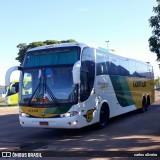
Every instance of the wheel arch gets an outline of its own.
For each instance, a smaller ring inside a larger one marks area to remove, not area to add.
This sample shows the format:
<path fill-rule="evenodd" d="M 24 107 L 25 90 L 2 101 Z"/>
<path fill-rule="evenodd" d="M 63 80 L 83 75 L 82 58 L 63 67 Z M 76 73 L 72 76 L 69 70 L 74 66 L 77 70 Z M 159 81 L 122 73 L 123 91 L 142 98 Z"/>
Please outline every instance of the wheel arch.
<path fill-rule="evenodd" d="M 100 103 L 99 112 L 99 119 L 97 124 L 97 128 L 100 129 L 104 128 L 109 122 L 110 116 L 110 111 L 108 103 L 105 101 L 104 101 Z"/>
<path fill-rule="evenodd" d="M 109 105 L 107 101 L 102 101 L 100 105 L 100 110 L 102 106 L 105 106 L 107 108 L 109 119 L 110 117 L 110 109 Z"/>

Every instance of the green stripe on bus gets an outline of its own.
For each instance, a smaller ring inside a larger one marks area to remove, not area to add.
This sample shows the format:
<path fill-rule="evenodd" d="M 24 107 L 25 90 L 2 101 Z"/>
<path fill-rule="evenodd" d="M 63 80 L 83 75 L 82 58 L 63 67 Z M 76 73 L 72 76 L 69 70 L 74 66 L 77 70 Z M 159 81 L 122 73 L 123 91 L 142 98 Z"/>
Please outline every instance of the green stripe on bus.
<path fill-rule="evenodd" d="M 124 107 L 135 104 L 132 98 L 132 97 L 129 87 L 128 82 L 126 78 L 127 77 L 117 76 L 110 76 L 112 83 L 112 85 L 114 89 L 116 96 L 117 99 L 119 103 L 122 107 Z"/>
<path fill-rule="evenodd" d="M 45 113 L 48 114 L 62 114 L 68 112 L 69 110 L 72 106 L 57 106 L 59 107 L 46 108 Z"/>

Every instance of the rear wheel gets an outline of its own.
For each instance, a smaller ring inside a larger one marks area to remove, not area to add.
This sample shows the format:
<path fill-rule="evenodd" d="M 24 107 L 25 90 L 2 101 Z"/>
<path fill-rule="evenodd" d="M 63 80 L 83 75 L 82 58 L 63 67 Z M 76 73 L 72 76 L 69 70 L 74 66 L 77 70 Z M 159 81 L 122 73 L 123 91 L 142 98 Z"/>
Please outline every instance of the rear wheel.
<path fill-rule="evenodd" d="M 142 101 L 142 105 L 141 112 L 144 113 L 147 109 L 147 103 L 145 98 L 144 97 Z"/>
<path fill-rule="evenodd" d="M 146 111 L 147 111 L 150 105 L 150 98 L 151 97 L 147 96 L 147 100 L 146 104 L 147 102 L 146 107 Z"/>
<path fill-rule="evenodd" d="M 102 105 L 100 112 L 100 116 L 98 124 L 98 128 L 101 129 L 105 127 L 109 122 L 109 111 L 108 107 L 107 107 L 104 105 Z"/>

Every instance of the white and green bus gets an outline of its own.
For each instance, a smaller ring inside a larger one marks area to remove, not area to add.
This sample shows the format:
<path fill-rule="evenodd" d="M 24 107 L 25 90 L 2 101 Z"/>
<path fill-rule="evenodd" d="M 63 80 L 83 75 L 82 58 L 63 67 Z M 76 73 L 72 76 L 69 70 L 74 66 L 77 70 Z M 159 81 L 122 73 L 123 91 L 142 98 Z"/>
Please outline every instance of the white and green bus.
<path fill-rule="evenodd" d="M 143 62 L 119 56 L 111 53 L 107 50 L 99 47 L 80 43 L 63 43 L 65 44 L 60 44 L 37 47 L 37 48 L 30 49 L 26 52 L 24 61 L 22 67 L 12 67 L 6 74 L 6 85 L 9 85 L 9 78 L 13 70 L 21 70 L 19 90 L 19 118 L 21 126 L 26 127 L 60 128 L 81 128 L 89 125 L 96 124 L 100 128 L 105 127 L 110 118 L 138 109 L 143 112 L 147 110 L 149 105 L 154 102 L 154 78 L 152 66 L 148 63 Z M 24 86 L 26 78 L 29 78 L 31 83 L 26 92 Z"/>

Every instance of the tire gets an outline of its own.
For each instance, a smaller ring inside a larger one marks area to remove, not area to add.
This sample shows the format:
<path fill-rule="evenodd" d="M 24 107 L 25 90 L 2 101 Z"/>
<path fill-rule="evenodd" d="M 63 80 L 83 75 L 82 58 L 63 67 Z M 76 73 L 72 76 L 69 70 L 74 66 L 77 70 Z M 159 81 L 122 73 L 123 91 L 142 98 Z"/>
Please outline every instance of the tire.
<path fill-rule="evenodd" d="M 146 109 L 145 109 L 147 112 L 150 105 L 150 98 L 151 97 L 147 96 L 147 100 Z"/>
<path fill-rule="evenodd" d="M 147 103 L 145 98 L 143 98 L 142 103 L 141 113 L 144 113 L 146 111 L 147 107 Z"/>
<path fill-rule="evenodd" d="M 102 105 L 100 112 L 100 116 L 98 124 L 97 124 L 99 129 L 101 129 L 105 127 L 109 122 L 109 111 L 108 107 L 107 107 L 104 105 Z"/>

